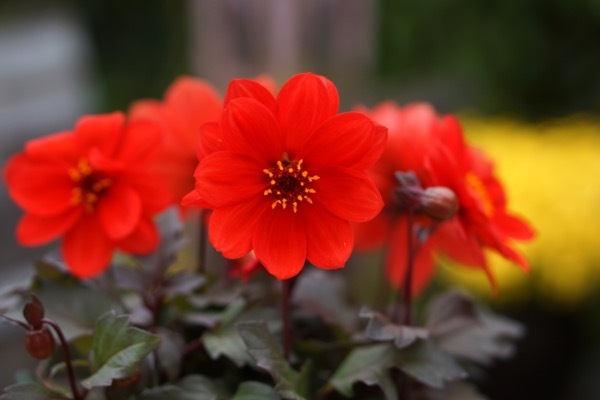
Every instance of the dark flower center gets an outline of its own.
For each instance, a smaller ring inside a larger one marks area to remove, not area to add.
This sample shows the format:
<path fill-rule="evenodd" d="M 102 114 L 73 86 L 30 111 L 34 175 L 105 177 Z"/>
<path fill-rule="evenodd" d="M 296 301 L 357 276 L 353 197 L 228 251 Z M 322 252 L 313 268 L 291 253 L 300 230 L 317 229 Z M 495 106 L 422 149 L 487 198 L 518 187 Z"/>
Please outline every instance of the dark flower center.
<path fill-rule="evenodd" d="M 68 172 L 70 177 L 75 184 L 72 190 L 71 204 L 76 205 L 83 204 L 86 211 L 89 212 L 93 211 L 100 197 L 112 184 L 112 180 L 97 171 L 92 170 L 87 160 L 81 159 L 75 168 L 71 168 Z"/>
<path fill-rule="evenodd" d="M 314 203 L 309 196 L 317 191 L 310 187 L 310 183 L 321 178 L 316 175 L 310 176 L 308 172 L 303 166 L 303 159 L 291 162 L 286 160 L 277 162 L 275 167 L 263 170 L 267 177 L 268 181 L 268 187 L 264 192 L 264 196 L 274 196 L 275 199 L 271 206 L 274 210 L 278 203 L 284 210 L 290 204 L 295 214 L 298 206 L 303 200 L 311 204 Z"/>

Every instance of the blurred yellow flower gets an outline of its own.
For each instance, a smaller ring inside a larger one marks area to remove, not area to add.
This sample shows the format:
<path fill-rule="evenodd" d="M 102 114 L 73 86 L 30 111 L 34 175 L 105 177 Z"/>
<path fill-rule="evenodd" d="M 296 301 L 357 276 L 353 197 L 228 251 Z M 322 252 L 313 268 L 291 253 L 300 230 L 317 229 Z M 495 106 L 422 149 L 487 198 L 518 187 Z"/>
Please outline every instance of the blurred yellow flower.
<path fill-rule="evenodd" d="M 496 172 L 505 185 L 509 202 L 509 209 L 527 218 L 538 232 L 537 238 L 521 247 L 532 266 L 532 271 L 528 276 L 499 257 L 489 254 L 491 267 L 499 282 L 500 292 L 499 301 L 521 301 L 533 296 L 559 304 L 576 304 L 597 288 L 600 282 L 600 121 L 587 116 L 580 115 L 536 125 L 503 119 L 482 119 L 467 116 L 461 119 L 470 142 L 485 151 L 496 163 Z M 466 268 L 447 268 L 448 261 L 442 261 L 441 279 L 454 284 L 458 283 L 471 291 L 484 296 L 492 296 L 486 277 L 478 271 Z"/>

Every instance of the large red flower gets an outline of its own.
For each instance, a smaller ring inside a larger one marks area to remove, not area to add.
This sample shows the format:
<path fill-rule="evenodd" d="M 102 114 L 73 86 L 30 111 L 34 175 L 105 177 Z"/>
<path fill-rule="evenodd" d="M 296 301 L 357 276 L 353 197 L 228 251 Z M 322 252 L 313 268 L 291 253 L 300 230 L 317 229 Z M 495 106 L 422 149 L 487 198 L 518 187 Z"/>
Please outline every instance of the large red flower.
<path fill-rule="evenodd" d="M 484 248 L 492 249 L 518 264 L 524 269 L 528 269 L 527 261 L 511 246 L 511 240 L 525 240 L 533 237 L 533 231 L 523 220 L 508 213 L 503 187 L 494 175 L 491 163 L 479 152 L 466 145 L 461 128 L 456 118 L 452 116 L 439 117 L 429 104 L 417 103 L 401 108 L 391 102 L 385 102 L 370 110 L 362 110 L 375 121 L 387 127 L 389 131 L 387 147 L 381 159 L 370 171 L 386 202 L 386 210 L 370 223 L 357 225 L 357 245 L 369 249 L 387 242 L 389 249 L 386 269 L 391 282 L 396 287 L 400 287 L 404 281 L 407 255 L 408 238 L 406 214 L 399 210 L 395 190 L 399 184 L 393 173 L 413 171 L 424 188 L 438 186 L 446 187 L 452 190 L 458 198 L 459 208 L 457 215 L 450 220 L 440 223 L 424 216 L 417 216 L 415 222 L 418 229 L 430 232 L 428 239 L 419 244 L 414 262 L 413 292 L 418 293 L 432 277 L 434 269 L 434 253 L 443 252 L 464 265 L 482 268 L 493 283 L 493 278 L 485 261 Z"/>
<path fill-rule="evenodd" d="M 5 177 L 11 197 L 26 212 L 17 228 L 17 237 L 20 243 L 26 245 L 40 245 L 63 235 L 62 252 L 65 260 L 72 273 L 83 278 L 94 276 L 103 271 L 109 263 L 115 249 L 133 253 L 149 253 L 158 245 L 158 236 L 152 217 L 165 208 L 172 200 L 158 178 L 146 170 L 160 138 L 160 133 L 150 125 L 143 123 L 125 123 L 122 113 L 81 117 L 73 131 L 62 132 L 27 142 L 24 151 L 10 159 L 5 170 Z"/>
<path fill-rule="evenodd" d="M 167 182 L 173 194 L 174 199 L 178 205 L 181 199 L 194 188 L 193 173 L 198 163 L 196 151 L 200 138 L 200 126 L 205 122 L 218 120 L 222 111 L 222 102 L 220 96 L 211 85 L 200 79 L 189 77 L 180 77 L 173 82 L 166 92 L 162 102 L 151 100 L 144 100 L 133 103 L 128 116 L 133 120 L 143 120 L 156 124 L 162 132 L 163 139 L 154 160 L 151 165 L 152 170 Z"/>
<path fill-rule="evenodd" d="M 214 246 L 228 258 L 240 258 L 252 250 L 268 271 L 279 279 L 291 278 L 300 272 L 306 260 L 321 268 L 341 268 L 350 256 L 355 238 L 349 221 L 365 221 L 374 217 L 382 208 L 383 202 L 377 189 L 364 173 L 380 156 L 385 146 L 386 130 L 361 113 L 353 112 L 338 114 L 338 93 L 332 82 L 315 74 L 305 73 L 294 76 L 284 84 L 276 99 L 264 86 L 249 80 L 235 80 L 230 83 L 225 97 L 223 114 L 219 123 L 206 124 L 203 128 L 212 137 L 218 138 L 199 150 L 204 155 L 195 171 L 196 189 L 184 198 L 184 204 L 201 206 L 214 209 L 209 224 L 209 237 Z"/>

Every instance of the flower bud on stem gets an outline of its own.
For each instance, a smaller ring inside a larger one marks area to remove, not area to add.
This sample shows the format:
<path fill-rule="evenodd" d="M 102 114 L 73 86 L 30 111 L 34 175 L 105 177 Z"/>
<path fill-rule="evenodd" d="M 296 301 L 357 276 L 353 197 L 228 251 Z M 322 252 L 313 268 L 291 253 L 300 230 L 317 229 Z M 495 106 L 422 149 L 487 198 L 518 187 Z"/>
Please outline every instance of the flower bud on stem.
<path fill-rule="evenodd" d="M 72 364 L 72 360 L 67 342 L 61 329 L 55 322 L 49 319 L 45 318 L 45 310 L 42 303 L 37 296 L 31 294 L 32 300 L 24 305 L 23 315 L 27 323 L 0 314 L 5 319 L 20 326 L 26 330 L 25 347 L 28 353 L 33 357 L 40 360 L 50 357 L 53 353 L 55 349 L 55 340 L 48 326 L 52 328 L 59 339 L 63 352 L 69 381 L 73 397 L 73 400 L 84 400 L 78 390 Z"/>

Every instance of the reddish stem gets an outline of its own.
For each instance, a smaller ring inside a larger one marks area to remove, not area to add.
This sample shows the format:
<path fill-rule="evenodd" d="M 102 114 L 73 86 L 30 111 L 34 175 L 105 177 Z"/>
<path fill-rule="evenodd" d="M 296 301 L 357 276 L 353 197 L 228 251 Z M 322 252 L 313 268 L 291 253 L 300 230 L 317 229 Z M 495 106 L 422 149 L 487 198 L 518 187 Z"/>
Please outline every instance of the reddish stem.
<path fill-rule="evenodd" d="M 54 322 L 50 320 L 44 318 L 42 322 L 49 325 L 53 328 L 59 339 L 63 350 L 68 377 L 70 385 L 74 400 L 83 400 L 83 397 L 79 393 L 77 387 L 76 380 L 73 368 L 71 355 L 68 344 L 60 327 Z"/>
<path fill-rule="evenodd" d="M 26 330 L 30 330 L 30 328 L 28 325 L 21 321 L 14 319 L 2 314 L 0 314 L 0 317 L 2 317 L 8 321 L 16 324 L 22 327 Z"/>
<path fill-rule="evenodd" d="M 403 320 L 403 325 L 411 325 L 412 321 L 412 285 L 413 277 L 414 251 L 413 242 L 414 244 L 413 235 L 413 209 L 409 208 L 407 212 L 407 255 L 405 275 L 403 287 L 403 303 L 404 307 Z"/>
<path fill-rule="evenodd" d="M 283 354 L 285 359 L 289 361 L 291 342 L 290 319 L 290 298 L 292 279 L 282 280 L 281 308 L 281 315 L 283 326 L 283 330 L 282 334 L 283 338 Z"/>
<path fill-rule="evenodd" d="M 206 244 L 207 240 L 206 235 L 206 231 L 204 228 L 204 219 L 205 211 L 200 209 L 199 214 L 198 241 L 197 258 L 197 273 L 203 274 L 206 270 L 205 262 L 206 260 Z"/>

